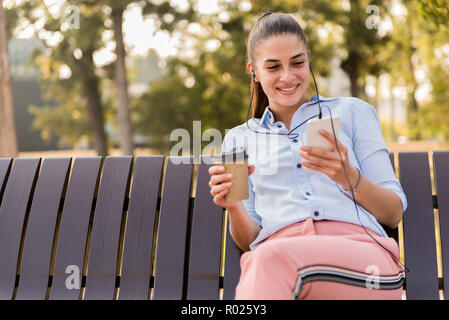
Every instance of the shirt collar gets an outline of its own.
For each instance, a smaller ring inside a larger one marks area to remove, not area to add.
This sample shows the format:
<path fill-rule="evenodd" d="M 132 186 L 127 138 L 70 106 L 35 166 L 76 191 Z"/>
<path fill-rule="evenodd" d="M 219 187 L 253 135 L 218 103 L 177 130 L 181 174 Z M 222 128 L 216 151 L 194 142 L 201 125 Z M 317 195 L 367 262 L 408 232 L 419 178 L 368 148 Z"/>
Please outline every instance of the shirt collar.
<path fill-rule="evenodd" d="M 259 122 L 259 126 L 261 126 L 267 122 L 267 121 L 272 124 L 274 123 L 274 116 L 269 108 L 269 106 L 268 105 L 265 109 L 263 114 Z M 316 94 L 311 97 L 309 101 L 305 103 L 302 107 L 308 106 L 309 105 L 314 104 L 319 101 L 318 100 L 317 96 Z M 336 98 L 337 97 L 331 98 L 326 98 L 319 95 L 319 100 L 321 102 L 335 100 Z"/>

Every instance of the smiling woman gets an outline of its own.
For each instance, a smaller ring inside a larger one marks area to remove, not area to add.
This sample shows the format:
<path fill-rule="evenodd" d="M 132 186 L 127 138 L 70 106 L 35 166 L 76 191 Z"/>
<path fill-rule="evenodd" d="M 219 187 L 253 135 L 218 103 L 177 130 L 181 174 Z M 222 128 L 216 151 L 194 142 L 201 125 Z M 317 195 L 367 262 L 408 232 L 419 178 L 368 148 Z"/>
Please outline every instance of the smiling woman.
<path fill-rule="evenodd" d="M 308 88 L 310 74 L 308 66 L 309 62 L 309 57 L 307 48 L 303 40 L 293 34 L 282 34 L 282 35 L 270 37 L 257 47 L 257 54 L 253 54 L 250 50 L 250 60 L 247 65 L 249 72 L 255 74 L 255 81 L 258 82 L 258 89 L 263 91 L 270 101 L 270 108 L 277 119 L 284 122 L 288 129 L 291 126 L 287 119 L 291 118 L 293 114 L 307 99 L 305 94 Z M 256 105 L 255 112 L 256 114 L 262 111 L 261 105 Z"/>
<path fill-rule="evenodd" d="M 401 299 L 404 268 L 399 259 L 399 250 L 395 240 L 387 235 L 381 224 L 395 228 L 407 206 L 406 198 L 392 168 L 375 109 L 361 99 L 344 97 L 324 98 L 317 94 L 309 98 L 307 92 L 312 71 L 311 54 L 301 27 L 291 15 L 279 13 L 265 13 L 259 18 L 249 34 L 247 67 L 255 94 L 253 118 L 229 131 L 223 140 L 222 151 L 227 153 L 235 148 L 245 148 L 250 166 L 248 171 L 249 199 L 229 203 L 223 199 L 232 186 L 232 179 L 220 165 L 209 168 L 211 193 L 215 203 L 227 209 L 231 234 L 237 245 L 245 251 L 240 260 L 242 272 L 236 291 L 236 299 Z M 322 117 L 340 117 L 340 129 L 337 137 L 325 131 L 319 133 L 332 145 L 330 151 L 307 146 L 306 120 L 321 116 L 321 107 L 317 110 L 323 103 Z M 265 171 L 267 164 L 275 170 Z"/>

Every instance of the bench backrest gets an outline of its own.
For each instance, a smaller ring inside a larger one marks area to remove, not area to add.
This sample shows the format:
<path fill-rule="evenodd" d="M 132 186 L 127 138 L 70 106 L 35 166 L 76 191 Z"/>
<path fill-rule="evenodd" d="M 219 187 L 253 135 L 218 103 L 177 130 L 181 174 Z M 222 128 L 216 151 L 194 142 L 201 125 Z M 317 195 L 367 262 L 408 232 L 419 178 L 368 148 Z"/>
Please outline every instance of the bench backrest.
<path fill-rule="evenodd" d="M 232 240 L 222 208 L 215 205 L 209 192 L 208 157 L 204 156 L 199 165 L 193 165 L 193 157 L 177 157 L 149 156 L 145 157 L 108 157 L 25 159 L 0 159 L 0 299 L 184 299 L 219 299 L 233 299 L 240 272 L 239 260 L 241 252 Z M 433 164 L 437 195 L 432 195 L 429 163 L 427 152 L 398 153 L 399 176 L 408 200 L 408 207 L 403 218 L 405 262 L 410 271 L 406 276 L 407 299 L 438 299 L 439 289 L 448 288 L 449 260 L 448 236 L 449 224 L 449 151 L 433 152 Z M 434 207 L 439 209 L 444 277 L 439 279 L 437 270 Z M 398 239 L 397 230 L 389 230 L 389 234 Z M 394 166 L 394 156 L 390 153 L 390 158 Z M 224 271 L 220 267 L 224 258 Z"/>

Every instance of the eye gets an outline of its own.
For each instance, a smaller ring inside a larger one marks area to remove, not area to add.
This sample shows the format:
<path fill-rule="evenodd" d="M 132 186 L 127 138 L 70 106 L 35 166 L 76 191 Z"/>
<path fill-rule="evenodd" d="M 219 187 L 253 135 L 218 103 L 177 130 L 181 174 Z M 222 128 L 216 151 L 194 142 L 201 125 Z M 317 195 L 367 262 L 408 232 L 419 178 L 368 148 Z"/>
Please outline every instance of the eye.
<path fill-rule="evenodd" d="M 267 69 L 272 70 L 273 70 L 279 67 L 278 65 L 274 65 L 272 66 L 268 66 Z"/>
<path fill-rule="evenodd" d="M 304 61 L 301 61 L 293 63 L 295 65 L 301 65 L 305 62 Z"/>

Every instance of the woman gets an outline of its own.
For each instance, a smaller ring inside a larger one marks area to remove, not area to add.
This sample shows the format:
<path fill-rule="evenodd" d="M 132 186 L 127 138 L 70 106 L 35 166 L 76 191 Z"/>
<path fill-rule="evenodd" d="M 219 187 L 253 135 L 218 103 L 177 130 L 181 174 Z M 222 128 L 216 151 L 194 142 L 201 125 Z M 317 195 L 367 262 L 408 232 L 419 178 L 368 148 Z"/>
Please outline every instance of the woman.
<path fill-rule="evenodd" d="M 316 95 L 309 99 L 307 93 L 311 73 L 310 54 L 304 34 L 296 20 L 288 14 L 266 13 L 260 17 L 250 32 L 247 46 L 248 54 L 247 68 L 251 76 L 255 93 L 253 119 L 229 131 L 223 142 L 222 151 L 229 151 L 236 147 L 244 147 L 249 156 L 249 199 L 237 202 L 225 202 L 224 196 L 232 185 L 232 177 L 225 173 L 222 166 L 216 165 L 209 168 L 211 193 L 215 203 L 228 210 L 231 235 L 238 246 L 245 251 L 241 258 L 241 276 L 236 291 L 236 299 L 402 299 L 403 267 L 399 261 L 397 244 L 393 238 L 389 238 L 380 224 L 396 228 L 407 205 L 405 195 L 393 172 L 375 108 L 358 99 L 341 97 L 326 99 Z M 333 145 L 331 151 L 305 146 L 306 120 L 317 117 L 318 106 L 323 104 L 323 116 L 340 116 L 340 130 L 336 137 L 328 132 L 319 133 Z"/>

